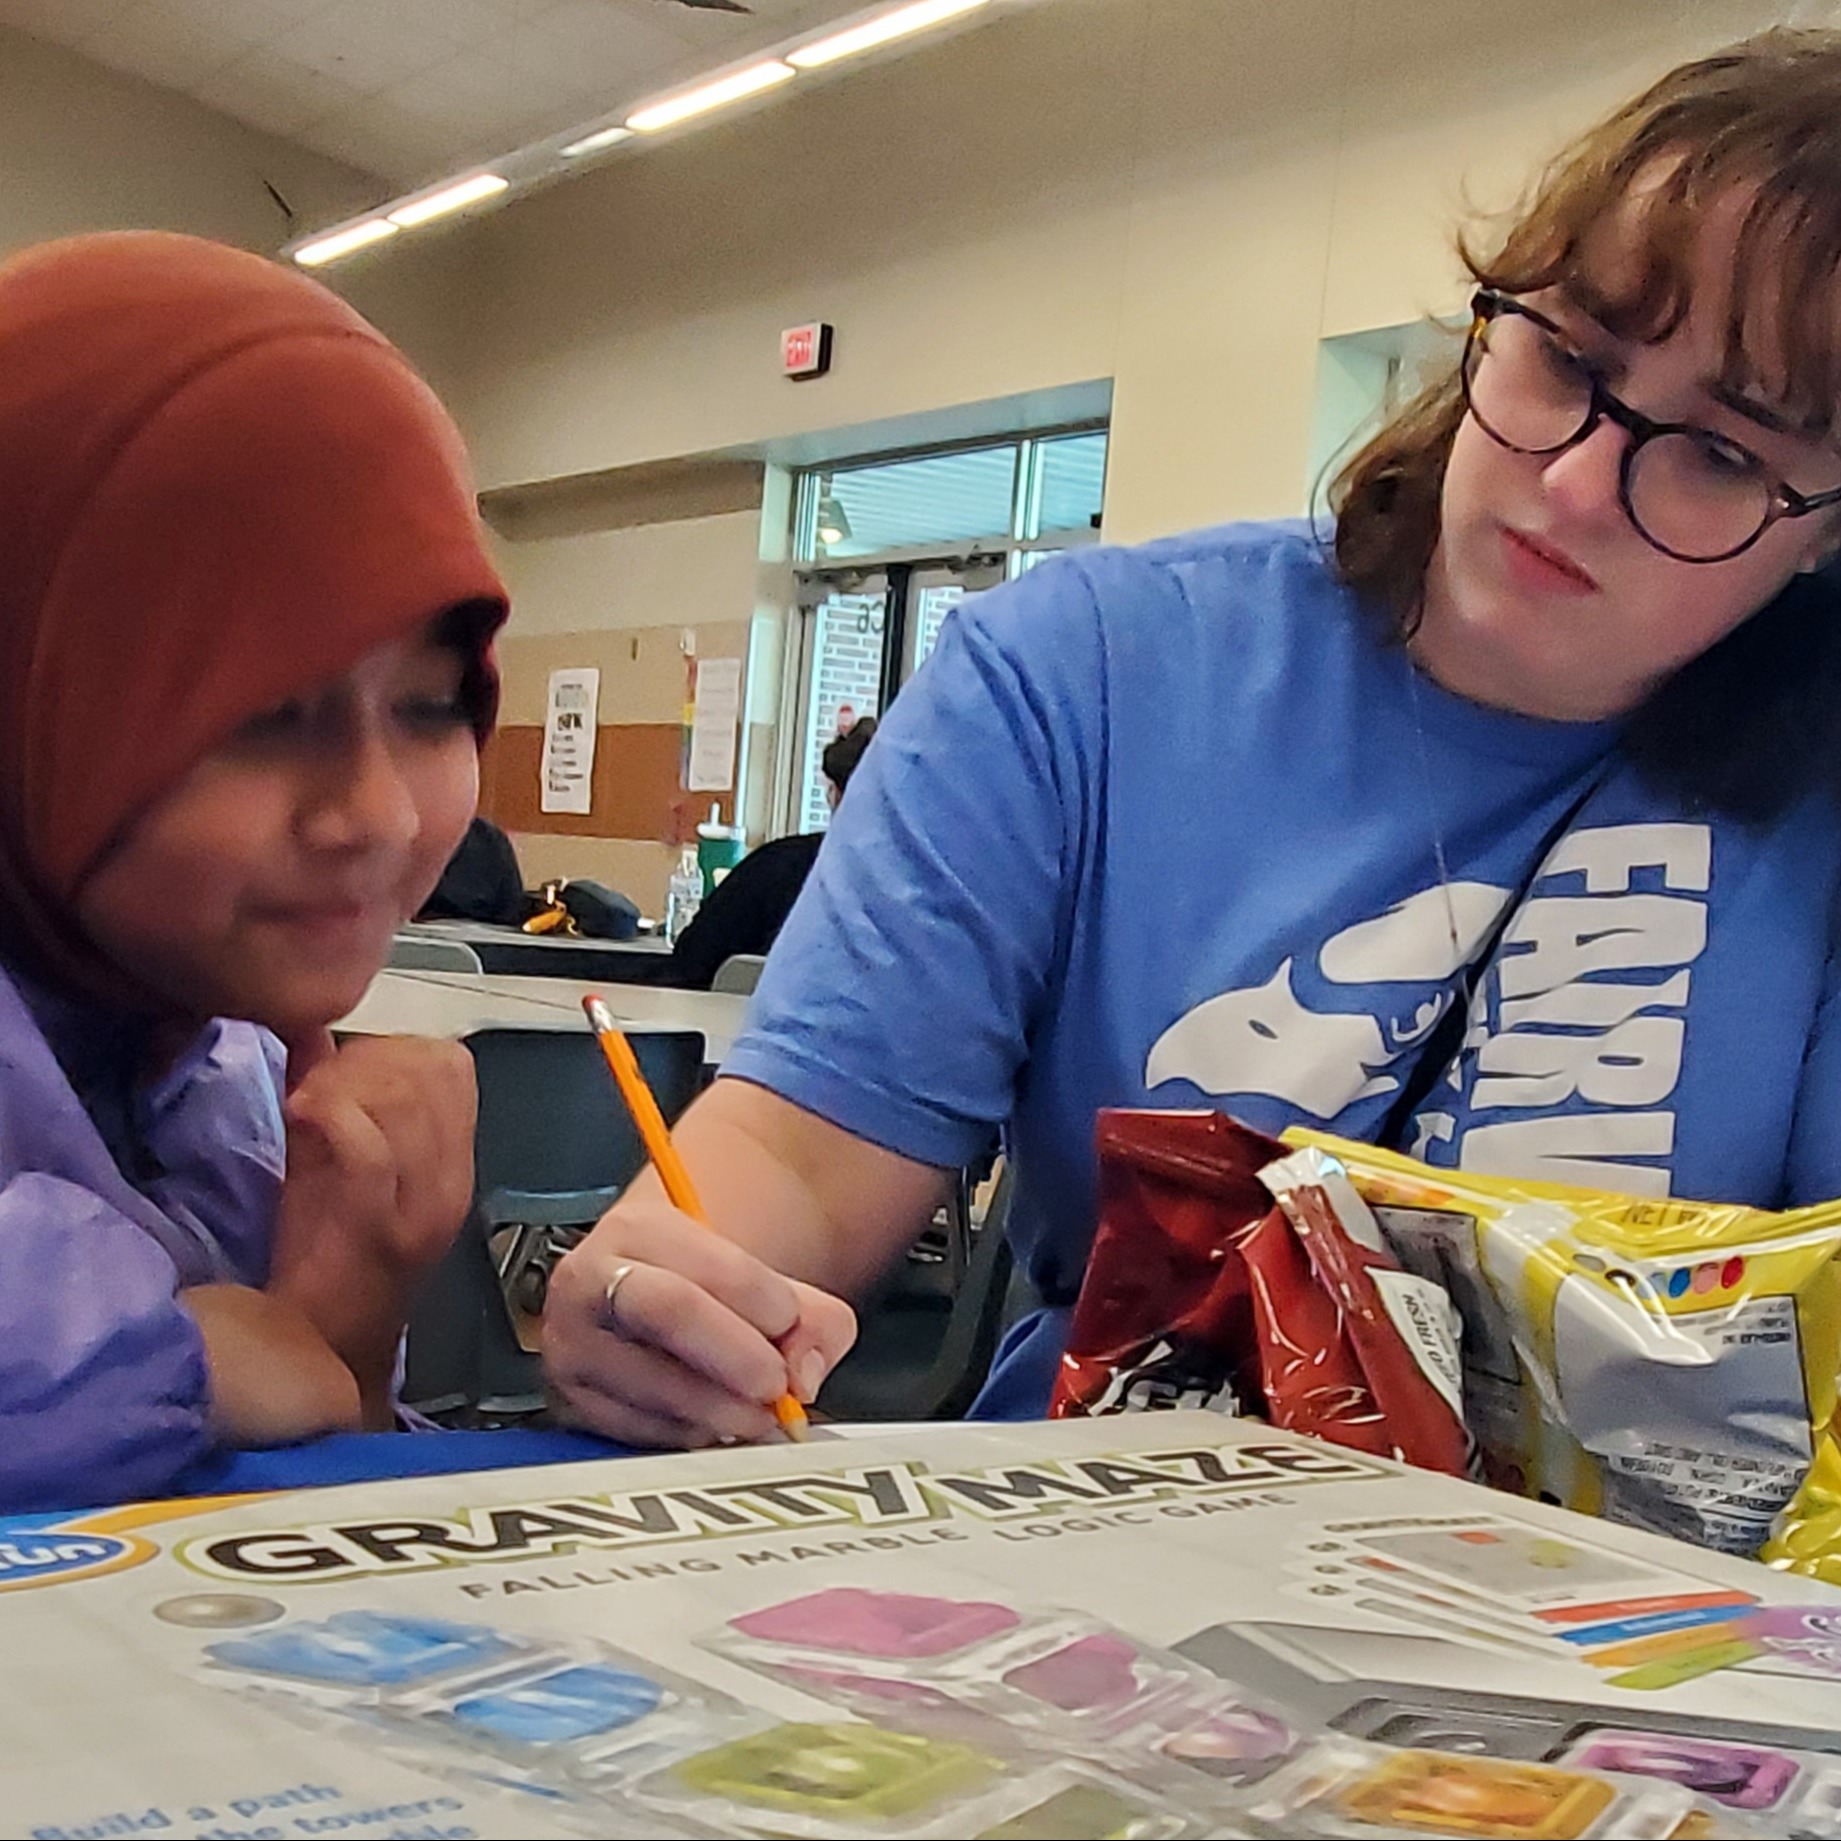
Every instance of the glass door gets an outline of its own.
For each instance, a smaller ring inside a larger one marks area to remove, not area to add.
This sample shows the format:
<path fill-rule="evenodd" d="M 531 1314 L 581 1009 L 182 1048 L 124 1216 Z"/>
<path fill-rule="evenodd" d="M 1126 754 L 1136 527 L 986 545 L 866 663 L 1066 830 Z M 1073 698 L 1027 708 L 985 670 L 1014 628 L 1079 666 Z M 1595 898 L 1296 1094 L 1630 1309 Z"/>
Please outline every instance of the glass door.
<path fill-rule="evenodd" d="M 946 619 L 966 596 L 997 584 L 1005 575 L 1002 555 L 979 555 L 965 558 L 892 562 L 868 569 L 805 571 L 796 578 L 800 623 L 797 653 L 800 686 L 799 744 L 791 829 L 803 832 L 825 829 L 829 816 L 820 761 L 825 747 L 861 717 L 880 714 L 932 651 Z"/>
<path fill-rule="evenodd" d="M 901 658 L 897 686 L 906 682 L 932 652 L 946 619 L 966 596 L 993 586 L 1003 579 L 1004 566 L 1000 558 L 974 558 L 963 561 L 911 565 L 906 576 Z"/>
<path fill-rule="evenodd" d="M 862 716 L 879 714 L 883 703 L 884 661 L 891 588 L 885 571 L 804 572 L 798 579 L 800 682 L 799 748 L 791 829 L 796 832 L 822 831 L 830 818 L 820 763 L 825 746 Z"/>

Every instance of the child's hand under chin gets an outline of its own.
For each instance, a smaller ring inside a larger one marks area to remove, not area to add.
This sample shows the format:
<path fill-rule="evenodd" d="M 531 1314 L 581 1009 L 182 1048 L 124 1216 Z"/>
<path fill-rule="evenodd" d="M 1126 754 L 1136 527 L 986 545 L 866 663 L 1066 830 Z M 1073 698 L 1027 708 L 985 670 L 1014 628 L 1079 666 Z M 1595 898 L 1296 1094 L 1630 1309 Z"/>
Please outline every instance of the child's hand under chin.
<path fill-rule="evenodd" d="M 301 1311 L 352 1371 L 362 1396 L 364 1423 L 375 1429 L 391 1424 L 390 1392 L 399 1340 L 413 1288 L 452 1243 L 471 1202 L 476 1093 L 471 1056 L 457 1043 L 410 1038 L 359 1037 L 336 1049 L 327 1037 L 290 1045 L 290 1089 L 286 1100 L 287 1158 L 268 1290 Z"/>

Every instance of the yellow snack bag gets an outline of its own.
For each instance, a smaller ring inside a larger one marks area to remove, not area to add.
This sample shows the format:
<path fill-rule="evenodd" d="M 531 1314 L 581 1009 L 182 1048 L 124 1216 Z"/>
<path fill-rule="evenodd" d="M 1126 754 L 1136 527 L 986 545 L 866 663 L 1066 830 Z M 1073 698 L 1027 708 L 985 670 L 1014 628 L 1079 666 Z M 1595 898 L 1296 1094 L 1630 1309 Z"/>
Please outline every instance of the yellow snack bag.
<path fill-rule="evenodd" d="M 1809 1476 L 1828 1479 L 1827 1524 L 1841 1539 L 1841 1453 L 1834 1444 L 1841 1343 L 1841 1201 L 1777 1214 L 1736 1205 L 1652 1198 L 1433 1168 L 1403 1155 L 1297 1128 L 1285 1140 L 1324 1148 L 1343 1164 L 1404 1267 L 1444 1283 L 1463 1320 L 1464 1402 L 1487 1480 L 1512 1491 L 1733 1553 L 1756 1555 Z M 1810 1571 L 1808 1551 L 1781 1556 L 1774 1544 L 1769 1558 Z"/>
<path fill-rule="evenodd" d="M 1773 1534 L 1757 1556 L 1775 1567 L 1805 1574 L 1831 1584 L 1841 1585 L 1841 1446 L 1831 1437 L 1819 1440 L 1817 1454 L 1804 1483 L 1778 1519 Z"/>

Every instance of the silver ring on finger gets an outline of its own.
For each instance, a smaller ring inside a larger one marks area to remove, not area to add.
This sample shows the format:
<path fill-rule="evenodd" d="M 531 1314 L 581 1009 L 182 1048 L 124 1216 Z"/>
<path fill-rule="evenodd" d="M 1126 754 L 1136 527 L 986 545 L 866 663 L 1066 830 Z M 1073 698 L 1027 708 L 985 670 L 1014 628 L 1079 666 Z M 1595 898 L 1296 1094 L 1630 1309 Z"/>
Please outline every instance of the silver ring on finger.
<path fill-rule="evenodd" d="M 602 1298 L 601 1316 L 605 1327 L 617 1334 L 622 1333 L 618 1310 L 618 1298 L 620 1291 L 635 1269 L 633 1263 L 623 1263 L 616 1268 L 606 1286 Z"/>

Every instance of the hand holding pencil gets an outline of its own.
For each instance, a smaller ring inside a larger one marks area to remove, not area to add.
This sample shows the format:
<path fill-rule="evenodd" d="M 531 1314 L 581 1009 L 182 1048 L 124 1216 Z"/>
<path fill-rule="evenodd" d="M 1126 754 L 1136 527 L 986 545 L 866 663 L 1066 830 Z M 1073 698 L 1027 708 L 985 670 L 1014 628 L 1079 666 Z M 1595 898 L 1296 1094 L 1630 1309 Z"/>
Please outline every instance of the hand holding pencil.
<path fill-rule="evenodd" d="M 851 1338 L 852 1315 L 842 1301 L 781 1275 L 711 1228 L 699 1197 L 628 1044 L 605 1005 L 590 997 L 583 1005 L 671 1206 L 643 1187 L 629 1194 L 554 1275 L 544 1335 L 554 1388 L 578 1420 L 626 1442 L 672 1445 L 770 1436 L 776 1424 L 796 1438 L 805 1428 L 805 1414 L 788 1381 L 807 1399 Z"/>

